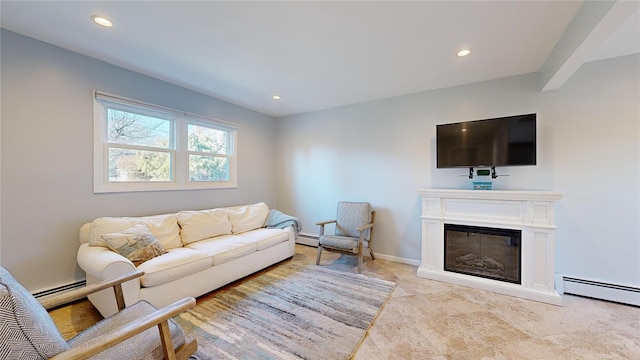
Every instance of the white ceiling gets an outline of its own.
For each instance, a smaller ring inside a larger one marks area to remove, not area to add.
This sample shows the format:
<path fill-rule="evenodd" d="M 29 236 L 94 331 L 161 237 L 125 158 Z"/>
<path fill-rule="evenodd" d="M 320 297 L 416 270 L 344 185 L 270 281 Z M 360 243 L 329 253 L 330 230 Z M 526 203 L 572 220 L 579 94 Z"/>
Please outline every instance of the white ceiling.
<path fill-rule="evenodd" d="M 539 71 L 582 5 L 582 1 L 374 1 L 261 2 L 173 1 L 4 1 L 0 3 L 2 28 L 34 38 L 273 116 L 280 116 L 304 112 Z M 640 52 L 640 24 L 636 5 L 635 14 L 623 20 L 598 49 L 584 58 L 583 62 Z M 91 22 L 91 15 L 104 15 L 115 23 L 109 30 Z M 471 48 L 472 54 L 461 59 L 454 55 L 461 48 Z M 283 97 L 278 102 L 271 98 L 275 93 Z"/>

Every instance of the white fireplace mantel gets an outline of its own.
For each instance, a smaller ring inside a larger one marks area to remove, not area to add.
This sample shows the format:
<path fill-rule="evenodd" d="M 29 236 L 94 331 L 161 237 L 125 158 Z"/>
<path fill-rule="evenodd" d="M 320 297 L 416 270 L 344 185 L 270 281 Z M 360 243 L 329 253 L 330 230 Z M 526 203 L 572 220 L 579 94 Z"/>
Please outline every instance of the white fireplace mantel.
<path fill-rule="evenodd" d="M 555 239 L 554 234 L 556 228 L 554 204 L 562 197 L 562 193 L 546 191 L 485 190 L 431 189 L 419 189 L 418 192 L 422 198 L 422 237 L 421 264 L 416 274 L 420 277 L 432 279 L 558 305 L 563 304 L 560 295 L 555 291 L 554 284 Z M 517 284 L 452 272 L 444 271 L 444 223 L 451 224 L 521 230 L 521 284 Z"/>

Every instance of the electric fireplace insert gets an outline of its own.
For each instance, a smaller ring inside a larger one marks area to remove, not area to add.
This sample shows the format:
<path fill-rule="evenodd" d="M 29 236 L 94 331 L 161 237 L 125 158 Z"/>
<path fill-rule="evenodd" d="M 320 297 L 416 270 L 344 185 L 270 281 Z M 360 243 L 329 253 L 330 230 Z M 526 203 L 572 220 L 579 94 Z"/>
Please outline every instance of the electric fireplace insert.
<path fill-rule="evenodd" d="M 444 242 L 445 246 L 444 253 L 444 270 L 459 273 L 513 283 L 521 284 L 521 231 L 517 230 L 470 226 L 453 224 L 444 224 Z"/>

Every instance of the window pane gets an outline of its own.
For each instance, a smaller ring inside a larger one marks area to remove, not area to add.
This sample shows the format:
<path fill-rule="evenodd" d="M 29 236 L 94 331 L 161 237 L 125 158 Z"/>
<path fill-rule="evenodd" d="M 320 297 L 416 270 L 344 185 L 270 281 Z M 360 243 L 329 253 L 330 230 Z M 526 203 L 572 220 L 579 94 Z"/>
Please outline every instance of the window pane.
<path fill-rule="evenodd" d="M 228 132 L 223 130 L 189 124 L 188 127 L 188 150 L 191 151 L 220 154 L 227 154 Z"/>
<path fill-rule="evenodd" d="M 109 181 L 115 182 L 136 181 L 144 182 L 157 181 L 171 181 L 170 153 L 117 148 L 109 148 Z"/>
<path fill-rule="evenodd" d="M 229 163 L 227 158 L 198 155 L 189 155 L 189 181 L 229 181 Z"/>
<path fill-rule="evenodd" d="M 170 148 L 170 129 L 171 121 L 113 109 L 107 109 L 107 116 L 108 142 L 115 143 L 157 147 L 162 148 Z"/>

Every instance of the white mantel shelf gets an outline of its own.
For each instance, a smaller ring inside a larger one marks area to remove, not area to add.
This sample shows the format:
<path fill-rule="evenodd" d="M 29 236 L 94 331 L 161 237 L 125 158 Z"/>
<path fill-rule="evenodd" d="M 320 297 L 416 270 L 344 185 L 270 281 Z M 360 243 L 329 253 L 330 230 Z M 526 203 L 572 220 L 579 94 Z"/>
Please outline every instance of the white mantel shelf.
<path fill-rule="evenodd" d="M 558 305 L 562 305 L 562 300 L 554 288 L 555 234 L 555 202 L 561 199 L 562 193 L 547 191 L 506 190 L 418 189 L 418 192 L 422 198 L 422 239 L 421 264 L 417 272 L 418 277 L 428 278 Z M 522 234 L 521 243 L 521 285 L 447 271 L 444 270 L 444 223 L 452 224 L 520 230 Z"/>
<path fill-rule="evenodd" d="M 417 192 L 423 196 L 447 198 L 474 199 L 505 200 L 511 200 L 542 201 L 557 201 L 562 198 L 562 193 L 547 191 L 510 190 L 472 190 L 450 189 L 419 189 Z"/>

